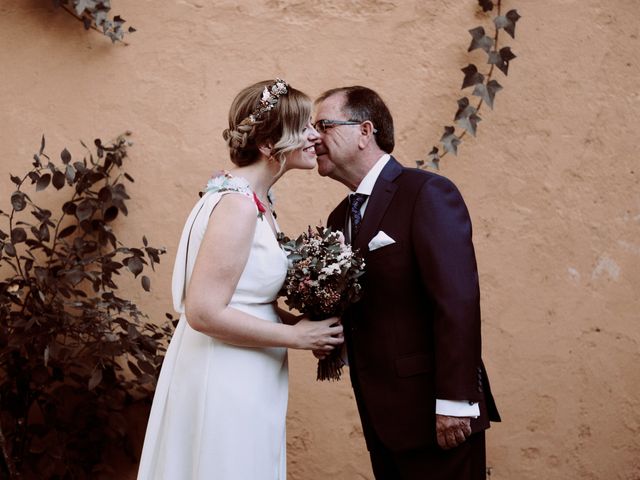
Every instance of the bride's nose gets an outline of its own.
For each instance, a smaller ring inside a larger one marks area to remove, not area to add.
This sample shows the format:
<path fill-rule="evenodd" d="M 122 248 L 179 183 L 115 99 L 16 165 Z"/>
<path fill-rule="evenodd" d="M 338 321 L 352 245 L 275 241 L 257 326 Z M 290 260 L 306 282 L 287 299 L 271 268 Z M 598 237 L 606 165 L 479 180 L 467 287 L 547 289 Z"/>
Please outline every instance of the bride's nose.
<path fill-rule="evenodd" d="M 312 141 L 315 140 L 319 139 L 320 135 L 318 131 L 312 126 L 311 125 L 308 129 L 307 134 L 307 138 Z"/>

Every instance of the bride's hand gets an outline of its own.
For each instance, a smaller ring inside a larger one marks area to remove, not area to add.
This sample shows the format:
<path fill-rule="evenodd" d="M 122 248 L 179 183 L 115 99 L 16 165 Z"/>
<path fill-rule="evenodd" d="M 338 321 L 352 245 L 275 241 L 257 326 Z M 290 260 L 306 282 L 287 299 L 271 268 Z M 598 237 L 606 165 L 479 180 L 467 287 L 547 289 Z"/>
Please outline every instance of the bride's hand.
<path fill-rule="evenodd" d="M 293 326 L 295 338 L 294 348 L 319 351 L 324 352 L 329 352 L 344 342 L 343 332 L 343 328 L 338 317 L 334 317 L 320 321 L 312 321 L 304 317 Z"/>

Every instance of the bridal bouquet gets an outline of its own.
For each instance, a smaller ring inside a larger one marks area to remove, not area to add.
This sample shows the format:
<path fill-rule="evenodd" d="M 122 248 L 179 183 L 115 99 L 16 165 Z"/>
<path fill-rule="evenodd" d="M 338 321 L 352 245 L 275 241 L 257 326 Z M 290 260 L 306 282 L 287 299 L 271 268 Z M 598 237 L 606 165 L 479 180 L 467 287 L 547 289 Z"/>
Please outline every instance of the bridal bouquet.
<path fill-rule="evenodd" d="M 362 289 L 357 279 L 364 273 L 364 260 L 345 243 L 342 232 L 319 226 L 314 233 L 311 227 L 294 241 L 286 237 L 281 237 L 281 244 L 288 254 L 289 266 L 286 279 L 280 293 L 284 297 L 287 305 L 316 320 L 342 315 L 349 305 L 359 300 Z M 341 358 L 339 349 L 334 349 L 328 356 L 318 362 L 317 380 L 339 380 L 344 363 Z"/>

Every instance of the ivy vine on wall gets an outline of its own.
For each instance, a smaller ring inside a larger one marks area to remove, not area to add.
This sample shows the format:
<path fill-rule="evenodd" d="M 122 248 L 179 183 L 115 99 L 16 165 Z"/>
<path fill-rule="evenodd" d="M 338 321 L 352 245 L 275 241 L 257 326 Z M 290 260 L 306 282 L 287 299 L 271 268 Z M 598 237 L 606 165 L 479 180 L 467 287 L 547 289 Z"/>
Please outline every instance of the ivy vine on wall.
<path fill-rule="evenodd" d="M 476 65 L 470 64 L 461 69 L 464 74 L 461 90 L 473 87 L 471 95 L 480 98 L 474 107 L 466 95 L 457 101 L 458 108 L 454 116 L 454 121 L 457 126 L 444 126 L 444 132 L 439 140 L 443 149 L 442 153 L 435 145 L 427 155 L 429 161 L 421 160 L 415 161 L 419 168 L 431 167 L 438 170 L 440 160 L 449 153 L 457 154 L 457 149 L 467 133 L 475 137 L 478 124 L 481 120 L 479 112 L 484 103 L 493 109 L 495 96 L 503 87 L 493 76 L 496 68 L 506 76 L 508 72 L 510 63 L 516 57 L 509 46 L 500 47 L 500 33 L 502 29 L 514 39 L 516 24 L 521 17 L 514 8 L 502 15 L 502 0 L 478 0 L 479 6 L 483 12 L 489 12 L 495 9 L 497 14 L 493 19 L 494 32 L 492 36 L 488 35 L 483 26 L 479 26 L 469 30 L 472 40 L 467 52 L 481 49 L 486 53 L 489 70 L 486 74 L 481 73 Z"/>
<path fill-rule="evenodd" d="M 54 6 L 59 7 L 83 23 L 85 29 L 92 29 L 97 31 L 110 38 L 113 43 L 120 42 L 127 44 L 124 40 L 125 33 L 132 33 L 136 31 L 132 26 L 125 30 L 123 26 L 126 21 L 117 15 L 110 19 L 109 14 L 111 7 L 111 0 L 53 0 Z"/>

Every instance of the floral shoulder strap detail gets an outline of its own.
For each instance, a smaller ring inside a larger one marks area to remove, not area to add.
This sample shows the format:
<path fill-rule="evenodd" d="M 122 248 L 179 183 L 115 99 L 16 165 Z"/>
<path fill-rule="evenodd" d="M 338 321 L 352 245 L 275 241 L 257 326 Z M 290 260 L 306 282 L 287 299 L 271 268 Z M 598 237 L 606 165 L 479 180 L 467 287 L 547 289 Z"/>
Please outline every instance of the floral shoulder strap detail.
<path fill-rule="evenodd" d="M 253 200 L 258 210 L 258 217 L 262 219 L 266 210 L 266 208 L 253 191 L 248 181 L 241 177 L 236 177 L 227 172 L 220 172 L 220 174 L 215 174 L 211 177 L 202 193 L 203 194 L 210 192 L 216 193 L 227 192 L 231 192 L 229 191 L 240 193 Z"/>

